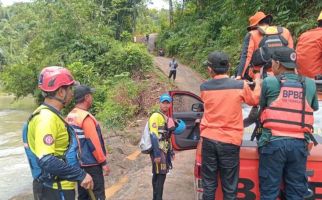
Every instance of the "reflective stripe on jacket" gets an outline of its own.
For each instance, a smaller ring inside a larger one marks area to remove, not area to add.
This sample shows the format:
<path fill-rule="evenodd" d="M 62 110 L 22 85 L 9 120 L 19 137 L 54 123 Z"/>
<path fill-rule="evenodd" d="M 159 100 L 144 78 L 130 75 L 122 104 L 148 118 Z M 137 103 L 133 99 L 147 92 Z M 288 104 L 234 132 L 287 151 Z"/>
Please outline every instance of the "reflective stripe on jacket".
<path fill-rule="evenodd" d="M 279 96 L 269 106 L 264 109 L 261 115 L 261 119 L 264 128 L 270 128 L 273 136 L 285 136 L 297 138 L 304 138 L 304 133 L 312 133 L 312 130 L 314 121 L 313 114 L 313 110 L 307 101 L 305 95 L 305 91 L 303 90 L 304 84 L 303 86 L 304 80 L 301 82 L 289 82 L 284 80 L 280 80 L 281 86 Z"/>
<path fill-rule="evenodd" d="M 103 138 L 99 124 L 93 115 L 92 115 L 87 111 L 78 108 L 74 108 L 68 115 L 66 119 L 69 124 L 73 127 L 76 133 L 79 144 L 80 152 L 80 160 L 81 166 L 91 166 L 103 164 L 106 162 L 106 151 L 104 142 Z M 91 124 L 89 123 L 93 123 L 93 128 L 87 131 L 86 127 Z"/>
<path fill-rule="evenodd" d="M 217 75 L 212 79 L 204 83 L 200 86 L 201 94 L 201 98 L 204 103 L 204 113 L 200 125 L 201 136 L 207 138 L 218 141 L 237 145 L 241 144 L 243 133 L 243 128 L 242 105 L 244 102 L 250 105 L 258 105 L 260 93 L 260 86 L 256 85 L 253 92 L 245 81 L 231 79 L 224 75 Z"/>

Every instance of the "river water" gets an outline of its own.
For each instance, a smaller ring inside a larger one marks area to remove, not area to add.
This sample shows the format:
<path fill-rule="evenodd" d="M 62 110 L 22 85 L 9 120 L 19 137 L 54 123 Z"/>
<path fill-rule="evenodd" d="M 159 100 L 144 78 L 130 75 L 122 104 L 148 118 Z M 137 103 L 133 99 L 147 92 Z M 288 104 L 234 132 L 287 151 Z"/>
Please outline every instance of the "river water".
<path fill-rule="evenodd" d="M 21 129 L 23 124 L 26 120 L 35 107 L 32 98 L 26 98 L 22 100 L 14 101 L 14 96 L 7 96 L 0 93 L 0 199 L 5 200 L 10 198 L 18 194 L 32 189 L 32 180 L 27 159 L 24 152 L 21 134 Z"/>

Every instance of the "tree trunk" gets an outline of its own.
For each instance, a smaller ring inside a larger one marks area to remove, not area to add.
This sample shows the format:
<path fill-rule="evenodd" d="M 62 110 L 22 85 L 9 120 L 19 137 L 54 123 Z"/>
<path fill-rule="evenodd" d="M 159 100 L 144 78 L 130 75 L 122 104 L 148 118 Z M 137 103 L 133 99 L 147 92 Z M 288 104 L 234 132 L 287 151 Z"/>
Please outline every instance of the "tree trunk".
<path fill-rule="evenodd" d="M 174 23 L 173 20 L 173 4 L 172 0 L 169 0 L 169 17 L 170 25 L 172 28 Z"/>

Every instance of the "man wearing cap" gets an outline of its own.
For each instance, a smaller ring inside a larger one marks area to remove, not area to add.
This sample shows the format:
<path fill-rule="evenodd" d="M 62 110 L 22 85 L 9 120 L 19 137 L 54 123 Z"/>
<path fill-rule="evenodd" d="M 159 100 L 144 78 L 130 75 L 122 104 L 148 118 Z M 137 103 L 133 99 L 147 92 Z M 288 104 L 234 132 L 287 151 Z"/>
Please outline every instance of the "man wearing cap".
<path fill-rule="evenodd" d="M 243 136 L 243 128 L 242 105 L 244 103 L 254 106 L 258 105 L 260 93 L 260 81 L 259 74 L 256 74 L 254 91 L 252 91 L 246 81 L 230 79 L 227 74 L 230 65 L 228 57 L 225 53 L 219 52 L 213 52 L 208 55 L 208 60 L 203 64 L 206 64 L 208 72 L 211 78 L 200 86 L 201 94 L 201 98 L 204 103 L 204 113 L 200 125 L 200 129 L 202 140 L 202 172 L 203 200 L 214 200 L 217 187 L 217 174 L 220 173 L 221 181 L 225 200 L 233 200 L 237 199 L 237 188 L 239 173 L 239 151 Z"/>
<path fill-rule="evenodd" d="M 93 98 L 92 94 L 95 90 L 85 85 L 80 85 L 75 87 L 74 94 L 76 104 L 74 109 L 69 113 L 67 117 L 67 121 L 74 129 L 79 143 L 80 153 L 80 163 L 82 168 L 88 173 L 92 176 L 94 183 L 94 187 L 93 192 L 97 200 L 105 200 L 105 188 L 103 170 L 106 176 L 109 174 L 110 170 L 107 164 L 107 152 L 105 147 L 104 140 L 102 135 L 100 126 L 94 116 L 87 111 L 91 108 L 93 102 Z M 86 200 L 90 199 L 88 192 L 79 185 L 78 190 L 78 200 Z"/>
<path fill-rule="evenodd" d="M 280 192 L 280 188 L 283 178 L 285 195 L 286 199 L 298 200 L 302 199 L 307 192 L 306 169 L 307 153 L 307 144 L 310 140 L 313 123 L 313 111 L 318 110 L 318 101 L 316 93 L 316 87 L 314 81 L 296 74 L 295 71 L 296 66 L 295 62 L 296 58 L 296 54 L 293 49 L 286 47 L 281 47 L 273 52 L 272 57 L 272 70 L 275 76 L 268 77 L 263 80 L 260 102 L 261 114 L 260 118 L 263 126 L 263 131 L 258 143 L 260 156 L 259 163 L 259 176 L 261 200 L 268 200 L 277 199 Z"/>
<path fill-rule="evenodd" d="M 322 10 L 317 20 L 318 24 L 318 27 L 314 29 L 309 30 L 301 35 L 299 38 L 296 49 L 297 57 L 297 69 L 299 73 L 299 74 L 312 78 L 318 78 L 318 76 L 322 77 Z"/>
<path fill-rule="evenodd" d="M 168 117 L 167 116 L 172 100 L 168 93 L 165 93 L 161 95 L 159 100 L 160 104 L 160 110 L 152 114 L 149 119 L 149 128 L 151 136 L 152 150 L 150 154 L 152 163 L 152 171 L 153 175 L 152 179 L 153 193 L 153 200 L 162 200 L 164 183 L 166 178 L 166 175 L 172 167 L 171 158 L 173 160 L 174 154 L 171 143 L 170 133 L 175 129 L 175 125 L 173 119 Z"/>
<path fill-rule="evenodd" d="M 288 29 L 282 27 L 270 26 L 273 18 L 271 15 L 267 15 L 263 12 L 259 11 L 249 18 L 249 25 L 247 28 L 248 32 L 245 37 L 243 43 L 240 61 L 237 71 L 237 79 L 253 78 L 253 72 L 248 70 L 248 66 L 250 65 L 253 55 L 258 48 L 262 45 L 261 42 L 264 36 L 271 35 L 275 35 L 275 38 L 273 38 L 270 41 L 266 40 L 265 43 L 272 42 L 272 47 L 279 45 L 287 46 L 293 49 L 293 40 L 291 35 Z"/>

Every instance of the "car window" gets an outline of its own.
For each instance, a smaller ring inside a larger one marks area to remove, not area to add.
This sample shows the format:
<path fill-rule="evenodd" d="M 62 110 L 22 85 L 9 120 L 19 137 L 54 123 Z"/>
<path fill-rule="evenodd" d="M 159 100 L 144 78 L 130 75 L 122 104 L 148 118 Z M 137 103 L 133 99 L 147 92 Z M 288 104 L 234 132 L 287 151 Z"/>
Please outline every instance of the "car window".
<path fill-rule="evenodd" d="M 175 94 L 173 97 L 173 112 L 191 112 L 192 110 L 192 105 L 198 103 L 203 103 L 194 97 L 183 94 Z"/>

